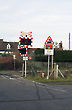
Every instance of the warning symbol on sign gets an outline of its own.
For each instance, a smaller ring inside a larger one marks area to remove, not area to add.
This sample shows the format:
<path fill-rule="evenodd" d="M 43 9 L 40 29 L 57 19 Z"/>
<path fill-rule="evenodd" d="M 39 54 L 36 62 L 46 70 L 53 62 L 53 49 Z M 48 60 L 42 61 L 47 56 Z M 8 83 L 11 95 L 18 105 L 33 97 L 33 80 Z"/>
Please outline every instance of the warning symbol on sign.
<path fill-rule="evenodd" d="M 51 37 L 49 36 L 45 42 L 45 45 L 54 45 L 54 43 Z"/>
<path fill-rule="evenodd" d="M 53 55 L 54 54 L 53 51 L 54 50 L 53 47 L 54 43 L 51 37 L 49 36 L 46 41 L 44 45 L 45 51 L 45 55 Z"/>

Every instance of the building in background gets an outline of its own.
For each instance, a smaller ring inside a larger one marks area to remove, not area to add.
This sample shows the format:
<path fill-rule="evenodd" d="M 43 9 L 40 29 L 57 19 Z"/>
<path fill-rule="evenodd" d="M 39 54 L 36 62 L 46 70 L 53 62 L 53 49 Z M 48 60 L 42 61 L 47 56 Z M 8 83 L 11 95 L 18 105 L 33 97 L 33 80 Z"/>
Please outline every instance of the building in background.
<path fill-rule="evenodd" d="M 17 56 L 18 55 L 19 56 L 18 46 L 19 42 L 7 42 L 2 40 L 4 39 L 0 39 L 0 56 L 3 54 L 7 54 L 16 55 Z M 56 42 L 55 45 L 55 49 L 58 50 L 63 50 L 62 41 L 59 43 Z M 33 54 L 34 56 L 34 53 L 37 48 L 28 48 L 28 57 L 32 56 Z"/>
<path fill-rule="evenodd" d="M 17 46 L 18 48 L 18 42 L 7 42 L 2 40 L 4 39 L 0 39 L 0 54 L 9 54 L 10 52 L 10 54 L 14 52 L 17 52 L 18 50 Z"/>
<path fill-rule="evenodd" d="M 55 50 L 63 50 L 63 45 L 62 41 L 59 43 L 55 42 L 55 46 L 54 44 L 55 47 Z"/>
<path fill-rule="evenodd" d="M 63 50 L 62 40 L 59 44 L 59 50 Z"/>

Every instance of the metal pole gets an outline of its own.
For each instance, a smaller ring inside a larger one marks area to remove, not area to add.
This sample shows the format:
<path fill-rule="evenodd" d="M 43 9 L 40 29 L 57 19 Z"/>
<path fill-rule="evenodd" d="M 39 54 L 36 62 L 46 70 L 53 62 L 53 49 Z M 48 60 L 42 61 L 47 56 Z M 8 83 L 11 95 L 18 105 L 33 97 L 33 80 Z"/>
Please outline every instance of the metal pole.
<path fill-rule="evenodd" d="M 14 65 L 14 71 L 15 69 L 15 65 L 16 61 L 15 63 L 16 55 L 13 55 Z"/>
<path fill-rule="evenodd" d="M 15 58 L 14 60 L 14 71 L 15 69 Z"/>
<path fill-rule="evenodd" d="M 70 49 L 70 32 L 69 34 L 69 51 Z"/>
<path fill-rule="evenodd" d="M 50 55 L 48 55 L 48 72 L 47 79 L 49 79 L 49 63 Z"/>
<path fill-rule="evenodd" d="M 22 71 L 22 76 L 24 76 L 24 62 L 23 60 Z"/>
<path fill-rule="evenodd" d="M 52 74 L 53 72 L 53 54 L 52 56 Z"/>
<path fill-rule="evenodd" d="M 26 59 L 25 61 L 25 78 L 26 76 Z"/>
<path fill-rule="evenodd" d="M 54 63 L 54 79 L 56 79 L 56 72 L 57 68 L 56 67 L 56 63 Z"/>

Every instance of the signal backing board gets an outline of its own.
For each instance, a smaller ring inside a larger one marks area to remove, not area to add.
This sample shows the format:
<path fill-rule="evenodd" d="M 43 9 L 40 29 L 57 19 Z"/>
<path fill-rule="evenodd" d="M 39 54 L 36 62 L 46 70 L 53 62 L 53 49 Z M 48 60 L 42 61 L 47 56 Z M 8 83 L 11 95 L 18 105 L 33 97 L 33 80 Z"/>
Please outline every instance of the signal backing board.
<path fill-rule="evenodd" d="M 27 52 L 28 46 L 29 48 L 32 47 L 32 41 L 33 37 L 32 36 L 32 32 L 21 32 L 21 34 L 19 38 L 19 42 L 18 49 L 20 53 L 20 56 L 27 56 Z"/>

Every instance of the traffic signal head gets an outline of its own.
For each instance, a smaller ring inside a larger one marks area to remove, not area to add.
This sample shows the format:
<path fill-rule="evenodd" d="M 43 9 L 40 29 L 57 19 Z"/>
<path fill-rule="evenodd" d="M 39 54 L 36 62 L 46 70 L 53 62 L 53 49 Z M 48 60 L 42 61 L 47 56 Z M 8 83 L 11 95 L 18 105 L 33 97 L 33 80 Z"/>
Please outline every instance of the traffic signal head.
<path fill-rule="evenodd" d="M 22 37 L 19 37 L 19 47 L 24 47 L 25 48 L 32 47 L 32 42 L 33 44 L 32 40 L 33 38 L 31 34 L 33 33 L 31 32 L 27 32 L 29 33 L 23 32 L 22 31 L 20 36 Z"/>
<path fill-rule="evenodd" d="M 18 49 L 19 51 L 22 55 L 25 54 L 26 54 L 26 48 L 21 48 L 23 49 Z"/>
<path fill-rule="evenodd" d="M 19 52 L 20 52 L 20 56 L 27 56 L 27 48 L 18 48 Z"/>
<path fill-rule="evenodd" d="M 21 38 L 20 43 L 20 45 L 31 45 L 31 39 L 25 39 Z"/>

